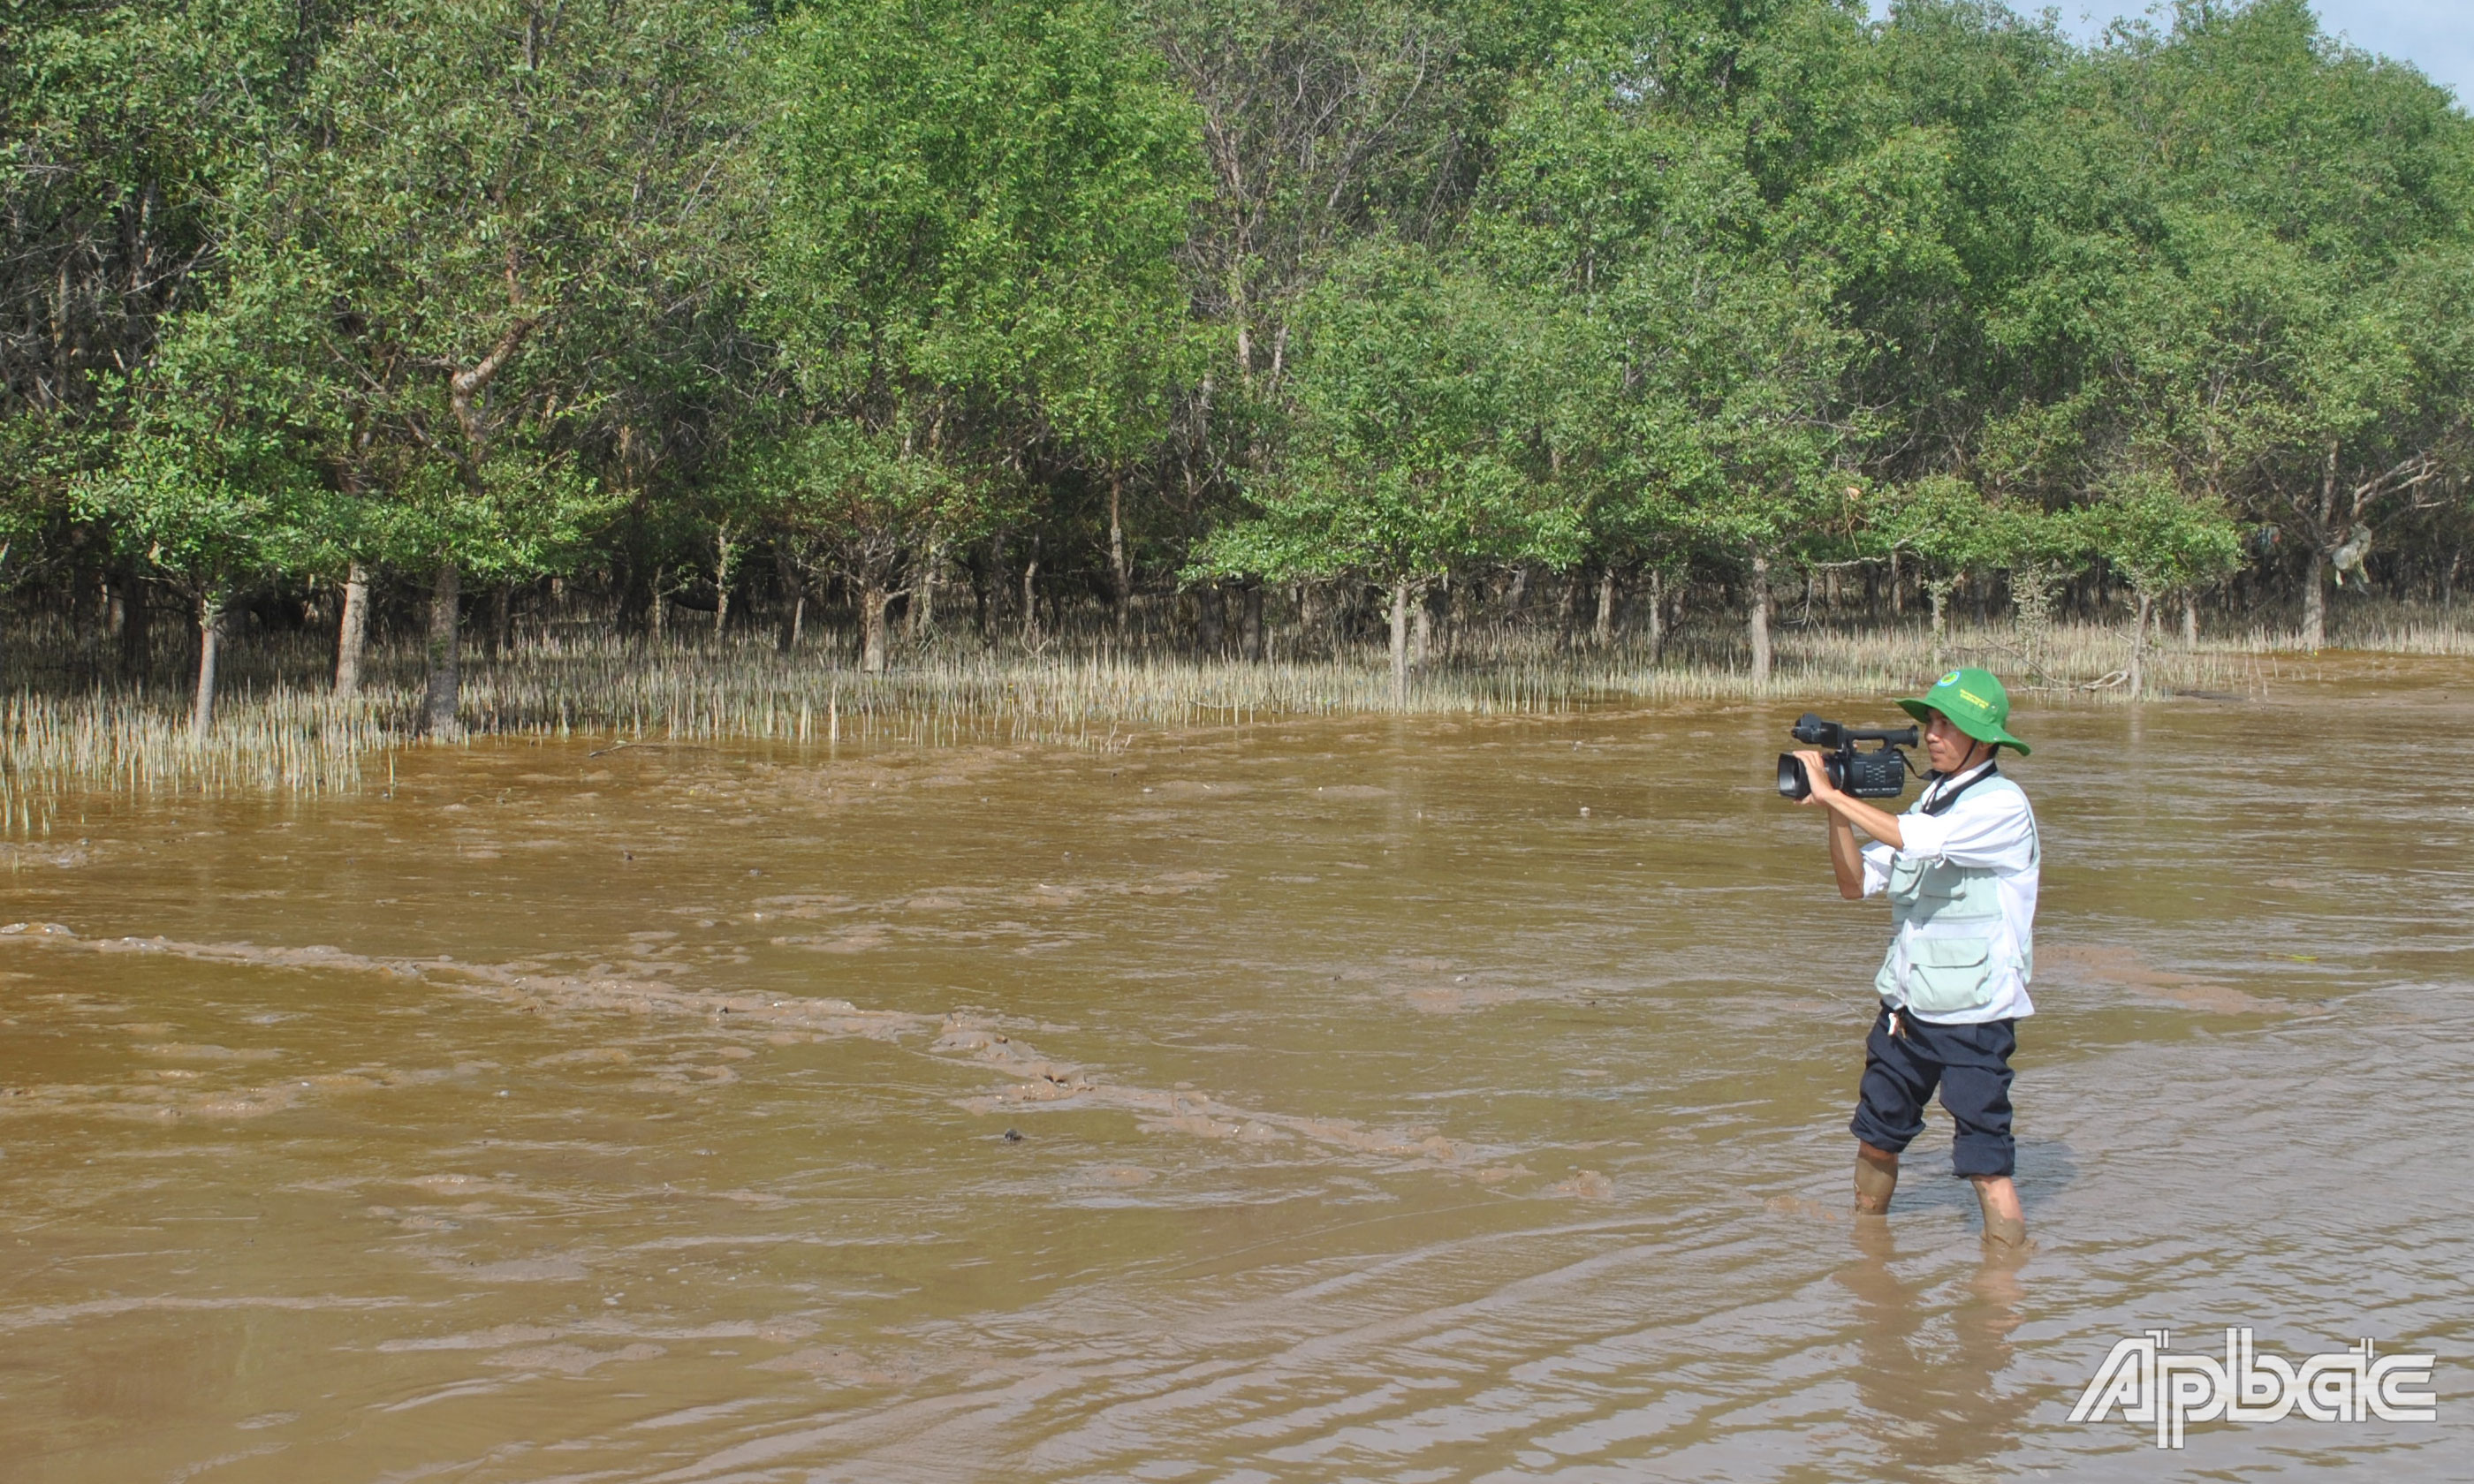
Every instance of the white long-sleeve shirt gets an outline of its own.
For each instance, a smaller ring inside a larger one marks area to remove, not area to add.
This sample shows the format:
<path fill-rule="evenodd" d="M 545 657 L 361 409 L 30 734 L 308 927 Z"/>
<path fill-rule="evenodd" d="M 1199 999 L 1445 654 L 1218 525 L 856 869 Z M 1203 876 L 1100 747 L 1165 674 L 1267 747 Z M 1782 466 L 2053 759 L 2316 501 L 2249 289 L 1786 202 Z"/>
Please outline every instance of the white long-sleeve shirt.
<path fill-rule="evenodd" d="M 1989 761 L 1966 772 L 1933 780 L 1899 820 L 1904 845 L 1897 849 L 1877 841 L 1862 846 L 1864 896 L 1885 891 L 1894 863 L 1903 855 L 1922 863 L 1938 862 L 1993 872 L 2001 916 L 1988 945 L 1994 975 L 1989 1001 L 1979 1009 L 1950 1016 L 1920 1017 L 1937 1023 L 1973 1023 L 2025 1017 L 2035 1012 L 2026 988 L 2032 973 L 2032 929 L 2040 880 L 2040 856 L 2034 814 L 2024 793 L 2014 788 L 1968 787 L 1943 813 L 1928 815 L 1925 808 L 1993 768 Z"/>

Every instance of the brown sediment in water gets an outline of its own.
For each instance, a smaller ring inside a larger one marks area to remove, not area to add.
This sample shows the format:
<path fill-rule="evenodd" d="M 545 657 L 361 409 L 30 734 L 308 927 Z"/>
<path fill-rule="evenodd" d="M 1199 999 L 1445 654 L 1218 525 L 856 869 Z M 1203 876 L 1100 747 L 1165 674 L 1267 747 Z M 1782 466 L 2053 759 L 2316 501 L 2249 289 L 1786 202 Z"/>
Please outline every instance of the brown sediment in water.
<path fill-rule="evenodd" d="M 491 1484 L 547 1478 L 1950 1477 L 2117 1472 L 2139 1429 L 2061 1426 L 2053 1408 L 2146 1314 L 2224 1315 L 2295 1356 L 2359 1329 L 2389 1347 L 2443 1348 L 2474 1253 L 2431 1196 L 2464 1181 L 2457 1089 L 2474 1085 L 2463 838 L 2444 740 L 2474 717 L 2388 672 L 2239 706 L 2022 706 L 2047 857 L 2036 1017 L 2021 1027 L 2018 1178 L 2039 1250 L 1993 1272 L 1935 1110 L 1878 1233 L 1848 1222 L 1851 1104 L 1885 921 L 1830 892 L 1818 823 L 1769 793 L 1768 763 L 1796 710 L 1874 719 L 1883 699 L 1590 710 L 1564 718 L 1366 719 L 1137 740 L 1122 751 L 843 754 L 492 743 L 406 755 L 393 798 L 80 804 L 74 861 L 16 870 L 0 951 L 0 1424 L 36 1484 L 196 1473 L 251 1484 L 424 1472 Z M 2424 1428 L 2310 1436 L 2406 1481 L 2455 1476 Z M 2295 1469 L 2292 1434 L 2211 1424 L 2193 1446 L 2244 1477 Z"/>
<path fill-rule="evenodd" d="M 288 948 L 242 943 L 200 944 L 158 938 L 83 939 L 56 924 L 0 926 L 0 937 L 54 948 L 74 947 L 106 954 L 145 953 L 224 965 L 381 974 L 454 988 L 530 1013 L 549 1010 L 725 1019 L 734 1031 L 799 1031 L 813 1039 L 853 1036 L 885 1041 L 928 1027 L 926 1017 L 859 1008 L 840 1000 L 777 999 L 697 992 L 654 981 L 562 976 L 517 966 L 369 957 L 323 945 Z M 1136 1114 L 1141 1127 L 1214 1138 L 1272 1141 L 1297 1137 L 1336 1149 L 1392 1158 L 1456 1161 L 1461 1152 L 1439 1134 L 1417 1136 L 1365 1131 L 1346 1122 L 1228 1107 L 1196 1091 L 1167 1091 L 1104 1084 L 1079 1065 L 1047 1060 L 987 1020 L 957 1016 L 946 1017 L 929 1051 L 988 1065 L 1014 1082 L 995 1093 L 957 1100 L 957 1106 L 982 1116 L 1018 1109 L 1101 1108 Z M 146 1106 L 115 1112 L 158 1117 L 248 1118 L 286 1111 L 304 1101 L 300 1094 L 373 1091 L 449 1075 L 391 1070 L 372 1076 L 327 1073 L 257 1087 L 186 1095 L 170 1089 L 121 1089 L 117 1101 L 139 1100 Z M 198 1062 L 252 1063 L 279 1060 L 277 1050 L 202 1045 L 139 1044 L 140 1054 Z M 535 1059 L 535 1065 L 628 1065 L 635 1055 L 620 1047 L 588 1047 Z M 708 1086 L 739 1080 L 732 1067 L 696 1068 Z M 64 1100 L 55 1095 L 18 1111 L 59 1111 Z M 750 1055 L 744 1047 L 725 1046 L 715 1053 L 725 1059 Z M 669 1068 L 660 1077 L 687 1081 L 688 1072 Z M 661 941 L 674 933 L 630 934 Z"/>
<path fill-rule="evenodd" d="M 980 1115 L 1033 1109 L 1046 1112 L 1099 1108 L 1135 1113 L 1140 1127 L 1211 1138 L 1264 1143 L 1298 1138 L 1334 1149 L 1395 1159 L 1455 1162 L 1463 1156 L 1453 1142 L 1437 1135 L 1370 1131 L 1344 1121 L 1256 1111 L 1229 1105 L 1195 1090 L 1164 1090 L 1103 1083 L 1081 1067 L 1046 1059 L 1022 1041 L 984 1023 L 964 1017 L 949 1018 L 933 1049 L 990 1064 L 1020 1079 L 997 1093 L 959 1100 L 956 1105 Z"/>
<path fill-rule="evenodd" d="M 243 943 L 188 943 L 161 937 L 82 939 L 61 924 L 46 924 L 36 933 L 13 923 L 0 932 L 47 946 L 71 945 L 103 954 L 162 954 L 199 962 L 262 968 L 374 973 L 443 985 L 533 1012 L 546 1009 L 739 1017 L 744 1026 L 786 1026 L 828 1036 L 889 1037 L 922 1026 L 923 1017 L 892 1012 L 866 1011 L 840 1000 L 764 1000 L 752 996 L 687 991 L 656 981 L 577 977 L 543 972 L 515 965 L 459 963 L 443 955 L 436 959 L 372 957 L 324 945 L 287 947 Z"/>
<path fill-rule="evenodd" d="M 2135 949 L 2120 945 L 2067 945 L 2038 948 L 2039 981 L 2074 986 L 2112 987 L 2129 991 L 2145 998 L 2219 1014 L 2289 1014 L 2293 1008 L 2200 976 L 2160 969 Z"/>

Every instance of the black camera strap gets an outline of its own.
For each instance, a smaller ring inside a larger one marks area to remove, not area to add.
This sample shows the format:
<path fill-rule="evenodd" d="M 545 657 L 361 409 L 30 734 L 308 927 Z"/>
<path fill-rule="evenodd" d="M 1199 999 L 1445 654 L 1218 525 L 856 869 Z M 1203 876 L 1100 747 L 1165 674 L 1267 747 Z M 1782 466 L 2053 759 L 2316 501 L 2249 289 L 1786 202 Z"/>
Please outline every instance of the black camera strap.
<path fill-rule="evenodd" d="M 1920 812 L 1928 816 L 1937 816 L 1947 811 L 1970 789 L 1988 778 L 1998 776 L 1998 762 L 1988 760 L 1978 772 L 1946 792 L 1937 795 L 1921 806 Z"/>

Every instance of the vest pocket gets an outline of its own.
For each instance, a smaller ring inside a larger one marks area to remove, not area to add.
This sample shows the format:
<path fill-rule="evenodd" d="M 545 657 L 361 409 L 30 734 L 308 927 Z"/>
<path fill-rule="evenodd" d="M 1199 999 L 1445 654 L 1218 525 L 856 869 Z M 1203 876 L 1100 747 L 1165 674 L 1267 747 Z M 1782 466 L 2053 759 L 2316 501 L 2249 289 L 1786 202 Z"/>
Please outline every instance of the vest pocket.
<path fill-rule="evenodd" d="M 1918 899 L 1925 874 L 1924 867 L 1902 855 L 1895 860 L 1886 884 L 1886 893 L 1890 900 L 1901 905 L 1913 905 Z"/>
<path fill-rule="evenodd" d="M 1987 921 L 1999 918 L 2001 910 L 1990 874 L 1966 874 L 1936 869 L 1926 871 L 1920 881 L 1917 897 L 1910 909 L 1912 921 L 1920 924 L 1943 922 Z"/>
<path fill-rule="evenodd" d="M 1953 1014 L 1979 1008 L 1988 1002 L 1990 982 L 1989 939 L 1971 937 L 1928 937 L 1911 939 L 1907 946 L 1909 969 L 1905 996 L 1907 1007 L 1927 1016 Z"/>

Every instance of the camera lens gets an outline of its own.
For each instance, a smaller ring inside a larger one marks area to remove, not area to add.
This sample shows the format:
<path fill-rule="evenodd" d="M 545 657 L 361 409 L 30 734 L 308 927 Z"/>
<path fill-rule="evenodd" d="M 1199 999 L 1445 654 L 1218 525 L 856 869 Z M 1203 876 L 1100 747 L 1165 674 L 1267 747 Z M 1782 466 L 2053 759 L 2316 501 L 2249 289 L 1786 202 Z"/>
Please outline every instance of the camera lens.
<path fill-rule="evenodd" d="M 1799 801 L 1810 795 L 1810 785 L 1803 762 L 1793 754 L 1783 754 L 1778 755 L 1777 787 L 1781 796 L 1789 800 Z"/>

